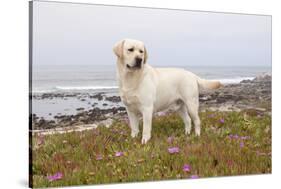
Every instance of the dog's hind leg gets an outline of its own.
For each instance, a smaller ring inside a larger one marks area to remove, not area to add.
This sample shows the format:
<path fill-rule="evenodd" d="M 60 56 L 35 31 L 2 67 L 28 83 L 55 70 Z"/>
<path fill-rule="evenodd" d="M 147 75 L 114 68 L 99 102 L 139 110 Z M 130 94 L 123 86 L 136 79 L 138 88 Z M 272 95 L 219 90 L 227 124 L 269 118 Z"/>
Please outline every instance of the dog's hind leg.
<path fill-rule="evenodd" d="M 200 126 L 200 120 L 198 112 L 199 108 L 199 101 L 198 99 L 194 99 L 191 101 L 187 101 L 187 104 L 188 112 L 194 124 L 195 128 L 195 134 L 198 136 L 200 136 L 201 129 Z"/>
<path fill-rule="evenodd" d="M 194 125 L 195 129 L 195 134 L 198 136 L 200 136 L 201 129 L 200 128 L 200 120 L 198 112 L 199 108 L 199 102 L 198 93 L 197 95 L 187 96 L 183 99 L 184 102 L 187 108 L 188 113 L 190 116 Z"/>
<path fill-rule="evenodd" d="M 178 111 L 178 112 L 180 116 L 183 120 L 185 127 L 185 134 L 189 134 L 191 133 L 191 129 L 192 125 L 191 124 L 191 119 L 188 113 L 187 108 L 185 104 L 183 104 L 179 110 Z"/>

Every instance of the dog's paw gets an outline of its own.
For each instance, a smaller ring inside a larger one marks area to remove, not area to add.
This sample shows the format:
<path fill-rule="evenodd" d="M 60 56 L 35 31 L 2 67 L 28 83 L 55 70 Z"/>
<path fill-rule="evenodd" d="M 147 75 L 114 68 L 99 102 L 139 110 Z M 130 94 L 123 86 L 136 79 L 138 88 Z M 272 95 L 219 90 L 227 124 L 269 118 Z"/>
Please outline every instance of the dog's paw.
<path fill-rule="evenodd" d="M 190 129 L 185 129 L 185 135 L 190 135 L 191 131 Z"/>
<path fill-rule="evenodd" d="M 151 136 L 144 135 L 142 138 L 142 144 L 145 144 L 150 140 Z"/>
<path fill-rule="evenodd" d="M 200 135 L 200 130 L 195 130 L 195 134 L 198 138 Z"/>
<path fill-rule="evenodd" d="M 136 132 L 132 131 L 131 134 L 132 139 L 133 138 L 137 137 L 137 136 L 139 132 L 138 131 Z"/>

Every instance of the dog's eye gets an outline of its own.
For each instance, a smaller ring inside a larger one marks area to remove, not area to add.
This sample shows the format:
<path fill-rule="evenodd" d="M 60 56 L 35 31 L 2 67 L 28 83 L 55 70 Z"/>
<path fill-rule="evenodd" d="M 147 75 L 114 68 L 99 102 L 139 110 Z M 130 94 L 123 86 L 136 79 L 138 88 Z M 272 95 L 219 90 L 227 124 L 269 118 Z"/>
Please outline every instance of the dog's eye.
<path fill-rule="evenodd" d="M 133 52 L 134 50 L 134 48 L 130 48 L 129 50 L 128 48 L 128 51 Z"/>
<path fill-rule="evenodd" d="M 143 50 L 138 51 L 141 53 L 143 53 Z"/>

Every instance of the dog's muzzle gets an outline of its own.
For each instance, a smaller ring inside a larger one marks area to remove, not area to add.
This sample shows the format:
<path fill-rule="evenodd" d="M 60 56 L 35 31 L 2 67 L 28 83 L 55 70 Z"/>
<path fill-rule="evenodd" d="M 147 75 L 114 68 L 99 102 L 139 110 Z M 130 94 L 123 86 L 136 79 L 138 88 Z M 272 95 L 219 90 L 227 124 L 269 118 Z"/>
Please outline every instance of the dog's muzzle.
<path fill-rule="evenodd" d="M 132 69 L 137 69 L 141 68 L 142 64 L 142 58 L 135 58 L 135 62 L 134 66 L 131 66 L 127 64 L 127 66 L 126 64 L 127 68 Z"/>

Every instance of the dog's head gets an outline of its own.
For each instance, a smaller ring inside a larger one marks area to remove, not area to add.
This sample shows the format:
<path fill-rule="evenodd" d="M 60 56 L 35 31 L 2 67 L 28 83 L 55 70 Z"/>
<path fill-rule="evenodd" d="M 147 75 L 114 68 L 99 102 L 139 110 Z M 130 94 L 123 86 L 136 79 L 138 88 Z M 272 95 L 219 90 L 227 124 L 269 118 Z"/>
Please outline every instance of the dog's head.
<path fill-rule="evenodd" d="M 117 61 L 124 66 L 125 66 L 127 70 L 132 71 L 142 69 L 147 60 L 147 52 L 143 42 L 137 40 L 129 39 L 125 39 L 120 41 L 115 44 L 113 50 L 117 57 L 120 61 Z"/>

